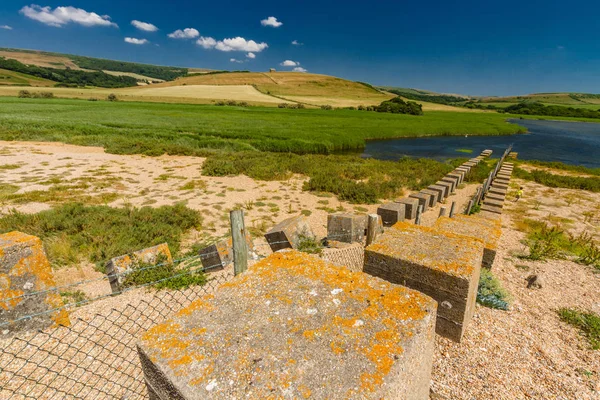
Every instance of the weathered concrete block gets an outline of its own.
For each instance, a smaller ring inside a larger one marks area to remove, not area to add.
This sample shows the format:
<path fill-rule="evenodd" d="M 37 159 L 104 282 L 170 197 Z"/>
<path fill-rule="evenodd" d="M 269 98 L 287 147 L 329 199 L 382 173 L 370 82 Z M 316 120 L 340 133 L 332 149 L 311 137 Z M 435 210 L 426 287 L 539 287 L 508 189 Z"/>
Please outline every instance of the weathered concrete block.
<path fill-rule="evenodd" d="M 464 174 L 457 172 L 454 172 L 447 174 L 447 177 L 455 179 L 457 183 L 456 182 L 456 186 L 457 186 L 462 183 L 464 176 Z"/>
<path fill-rule="evenodd" d="M 438 191 L 427 189 L 423 189 L 418 193 L 422 193 L 431 196 L 429 205 L 430 207 L 434 207 L 437 203 L 442 201 L 441 193 Z"/>
<path fill-rule="evenodd" d="M 147 386 L 155 399 L 264 399 L 273 398 L 428 399 L 431 373 L 436 303 L 429 297 L 410 289 L 324 262 L 318 258 L 292 250 L 273 254 L 222 286 L 214 294 L 198 299 L 171 319 L 150 329 L 142 335 L 138 350 Z"/>
<path fill-rule="evenodd" d="M 340 213 L 338 214 L 329 214 L 327 220 L 327 238 L 333 240 L 347 243 L 360 242 L 364 242 L 367 222 L 367 216 L 349 213 Z"/>
<path fill-rule="evenodd" d="M 403 198 L 395 200 L 396 203 L 404 204 L 405 206 L 405 219 L 407 219 L 411 220 L 416 218 L 417 210 L 417 209 L 419 205 L 419 199 L 418 199 L 410 197 L 408 198 Z"/>
<path fill-rule="evenodd" d="M 452 192 L 453 184 L 449 182 L 443 181 L 439 181 L 435 183 L 435 185 L 444 187 L 445 189 L 445 195 L 443 196 L 448 197 Z"/>
<path fill-rule="evenodd" d="M 414 198 L 418 200 L 419 204 L 419 205 L 423 207 L 422 211 L 424 212 L 430 207 L 432 202 L 432 198 L 434 195 L 426 193 L 420 192 L 416 193 L 413 193 L 409 195 L 410 198 Z"/>
<path fill-rule="evenodd" d="M 491 156 L 491 155 L 493 152 L 494 151 L 490 149 L 486 149 L 481 152 L 481 155 L 483 155 L 487 157 Z"/>
<path fill-rule="evenodd" d="M 499 220 L 489 220 L 477 216 L 477 214 L 473 215 L 456 214 L 454 218 L 442 217 L 438 218 L 433 228 L 473 238 L 483 240 L 484 244 L 482 267 L 491 268 L 495 258 L 501 234 L 501 224 Z"/>
<path fill-rule="evenodd" d="M 126 280 L 128 274 L 141 264 L 154 265 L 160 263 L 172 264 L 173 260 L 167 243 L 163 243 L 156 246 L 140 250 L 133 253 L 112 258 L 106 265 L 106 273 L 113 293 L 119 292 L 123 289 L 123 285 Z"/>
<path fill-rule="evenodd" d="M 233 240 L 230 236 L 230 238 L 222 240 L 201 250 L 199 253 L 204 270 L 222 270 L 226 266 L 233 262 Z M 256 259 L 257 257 L 254 249 L 254 245 L 250 234 L 246 232 L 246 241 L 248 252 L 248 259 Z"/>
<path fill-rule="evenodd" d="M 451 185 L 451 193 L 454 193 L 459 183 L 459 179 L 455 177 L 452 177 L 447 175 L 441 179 L 441 181 L 450 183 Z"/>
<path fill-rule="evenodd" d="M 480 271 L 483 256 L 484 244 L 480 239 L 455 234 L 423 226 L 401 222 L 396 224 L 372 244 L 366 248 L 364 272 L 420 291 L 434 298 L 440 305 L 438 309 L 438 333 L 459 342 L 474 312 Z M 442 328 L 445 324 L 451 323 L 461 328 L 447 331 Z"/>
<path fill-rule="evenodd" d="M 429 190 L 436 191 L 440 194 L 438 196 L 439 202 L 441 202 L 447 197 L 446 194 L 446 193 L 448 189 L 446 186 L 443 186 L 435 184 L 436 185 L 429 185 L 427 189 Z"/>
<path fill-rule="evenodd" d="M 500 201 L 492 199 L 488 197 L 486 197 L 483 203 L 486 204 L 493 206 L 502 208 L 504 203 L 504 201 Z"/>
<path fill-rule="evenodd" d="M 499 201 L 503 202 L 505 200 L 505 196 L 490 191 L 485 195 L 486 199 L 490 199 L 492 200 Z"/>
<path fill-rule="evenodd" d="M 305 216 L 300 215 L 286 219 L 279 223 L 264 235 L 273 252 L 283 249 L 293 248 L 296 249 L 303 237 L 314 238 L 315 236 Z"/>
<path fill-rule="evenodd" d="M 481 209 L 482 211 L 486 211 L 491 213 L 500 214 L 502 213 L 502 208 L 489 204 L 483 203 L 485 204 L 481 205 Z"/>
<path fill-rule="evenodd" d="M 491 187 L 497 189 L 503 190 L 507 190 L 508 188 L 508 184 L 504 184 L 499 182 L 494 181 Z"/>
<path fill-rule="evenodd" d="M 56 286 L 50 264 L 45 254 L 41 240 L 37 237 L 14 231 L 0 236 L 0 324 L 8 324 L 0 327 L 0 338 L 14 335 L 15 333 L 23 331 L 43 329 L 53 325 L 63 325 L 68 326 L 70 322 L 66 309 L 54 310 L 64 305 L 59 293 L 49 290 Z M 20 319 L 33 314 L 38 316 L 25 319 Z"/>
<path fill-rule="evenodd" d="M 362 244 L 358 243 L 353 243 L 344 247 L 336 248 L 324 248 L 320 256 L 324 260 L 336 266 L 344 267 L 355 272 L 362 272 L 364 261 L 364 248 Z"/>
<path fill-rule="evenodd" d="M 498 196 L 500 196 L 505 197 L 507 193 L 507 188 L 505 187 L 496 187 L 492 185 L 489 190 L 488 193 L 492 193 Z"/>
<path fill-rule="evenodd" d="M 382 204 L 377 210 L 377 214 L 381 216 L 382 220 L 384 226 L 391 226 L 397 222 L 404 221 L 405 217 L 405 210 L 406 204 L 395 203 L 390 203 Z"/>

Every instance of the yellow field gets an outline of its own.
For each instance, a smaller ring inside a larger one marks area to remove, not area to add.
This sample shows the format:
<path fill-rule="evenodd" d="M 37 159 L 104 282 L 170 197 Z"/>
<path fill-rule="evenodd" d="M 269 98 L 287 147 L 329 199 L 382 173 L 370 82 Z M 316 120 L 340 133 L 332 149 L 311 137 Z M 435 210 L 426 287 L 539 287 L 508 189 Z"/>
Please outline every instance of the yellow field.
<path fill-rule="evenodd" d="M 126 76 L 141 80 L 147 80 L 150 82 L 164 82 L 164 80 L 156 78 L 154 78 L 142 75 L 130 72 L 122 72 L 106 70 L 101 71 L 109 75 L 118 76 Z"/>
<path fill-rule="evenodd" d="M 0 51 L 0 57 L 4 57 L 8 59 L 14 59 L 24 64 L 33 65 L 50 68 L 64 69 L 68 67 L 75 70 L 81 70 L 73 61 L 66 57 L 43 54 L 35 52 L 34 53 L 24 52 Z"/>
<path fill-rule="evenodd" d="M 252 85 L 262 93 L 278 97 L 283 101 L 287 100 L 301 102 L 314 105 L 323 105 L 327 104 L 338 107 L 365 105 L 374 105 L 393 97 L 393 95 L 383 94 L 363 84 L 325 75 L 291 72 L 279 72 L 269 73 L 252 72 L 248 73 L 232 73 L 212 74 L 180 78 L 172 82 L 166 82 L 153 86 L 206 85 Z"/>

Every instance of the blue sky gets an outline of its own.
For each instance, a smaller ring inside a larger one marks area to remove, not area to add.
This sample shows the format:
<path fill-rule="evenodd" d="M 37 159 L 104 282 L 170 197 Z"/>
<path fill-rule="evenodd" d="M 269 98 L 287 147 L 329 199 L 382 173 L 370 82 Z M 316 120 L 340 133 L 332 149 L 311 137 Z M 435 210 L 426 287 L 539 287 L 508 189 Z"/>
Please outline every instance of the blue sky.
<path fill-rule="evenodd" d="M 477 95 L 507 95 L 557 91 L 570 91 L 600 93 L 600 50 L 599 29 L 600 1 L 583 1 L 531 0 L 491 2 L 477 0 L 415 2 L 399 0 L 389 1 L 231 1 L 132 0 L 117 2 L 108 0 L 27 2 L 12 0 L 1 0 L 0 5 L 0 47 L 26 48 L 156 64 L 221 69 L 244 69 L 262 71 L 272 67 L 282 70 L 297 68 L 375 84 L 418 88 L 450 93 Z M 167 35 L 187 28 L 183 38 L 172 38 Z M 141 24 L 133 25 L 132 20 L 154 25 L 157 29 Z M 287 60 L 300 64 L 287 66 L 280 65 Z"/>

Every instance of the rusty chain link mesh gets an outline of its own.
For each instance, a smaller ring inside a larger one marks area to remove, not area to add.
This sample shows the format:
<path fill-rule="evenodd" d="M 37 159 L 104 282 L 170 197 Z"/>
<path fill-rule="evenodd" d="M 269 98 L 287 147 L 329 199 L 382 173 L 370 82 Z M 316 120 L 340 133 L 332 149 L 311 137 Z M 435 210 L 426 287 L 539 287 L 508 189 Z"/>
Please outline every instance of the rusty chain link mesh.
<path fill-rule="evenodd" d="M 86 319 L 71 317 L 71 327 L 57 327 L 31 333 L 26 333 L 0 342 L 0 399 L 144 399 L 148 398 L 136 348 L 139 338 L 148 328 L 167 319 L 202 295 L 213 292 L 219 285 L 233 278 L 233 272 L 223 272 L 210 277 L 206 285 L 190 287 L 184 290 L 163 290 L 144 296 L 141 300 L 104 310 Z"/>

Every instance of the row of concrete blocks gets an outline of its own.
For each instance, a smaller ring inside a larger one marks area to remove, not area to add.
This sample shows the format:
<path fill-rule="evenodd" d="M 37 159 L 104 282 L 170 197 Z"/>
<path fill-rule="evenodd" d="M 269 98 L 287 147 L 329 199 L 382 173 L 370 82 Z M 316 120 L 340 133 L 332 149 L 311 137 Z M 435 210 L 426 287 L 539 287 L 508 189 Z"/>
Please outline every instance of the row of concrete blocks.
<path fill-rule="evenodd" d="M 498 173 L 485 196 L 480 210 L 501 215 L 510 180 L 513 169 L 513 164 L 504 162 L 502 165 Z"/>
<path fill-rule="evenodd" d="M 428 399 L 434 347 L 434 332 L 459 342 L 474 313 L 483 250 L 488 245 L 478 238 L 490 236 L 484 229 L 491 221 L 479 216 L 458 216 L 449 221 L 443 218 L 433 229 L 400 221 L 364 250 L 363 272 L 355 272 L 302 253 L 290 250 L 274 253 L 219 289 L 213 296 L 203 298 L 164 323 L 150 329 L 139 342 L 138 350 L 151 399 L 209 399 L 254 397 L 377 399 L 381 398 Z M 464 225 L 472 226 L 467 234 L 456 233 Z M 253 377 L 251 386 L 243 379 L 230 379 L 236 377 Z M 363 246 L 352 246 L 353 255 Z"/>
<path fill-rule="evenodd" d="M 456 189 L 464 180 L 467 174 L 485 158 L 491 154 L 491 150 L 485 150 L 481 155 L 464 163 L 448 174 L 439 181 L 416 193 L 411 194 L 406 198 L 402 198 L 392 202 L 383 204 L 378 208 L 377 213 L 381 216 L 384 226 L 391 226 L 398 222 L 415 219 L 417 214 L 417 208 L 421 205 L 423 212 L 439 203 L 443 202 L 449 196 L 454 193 Z"/>

